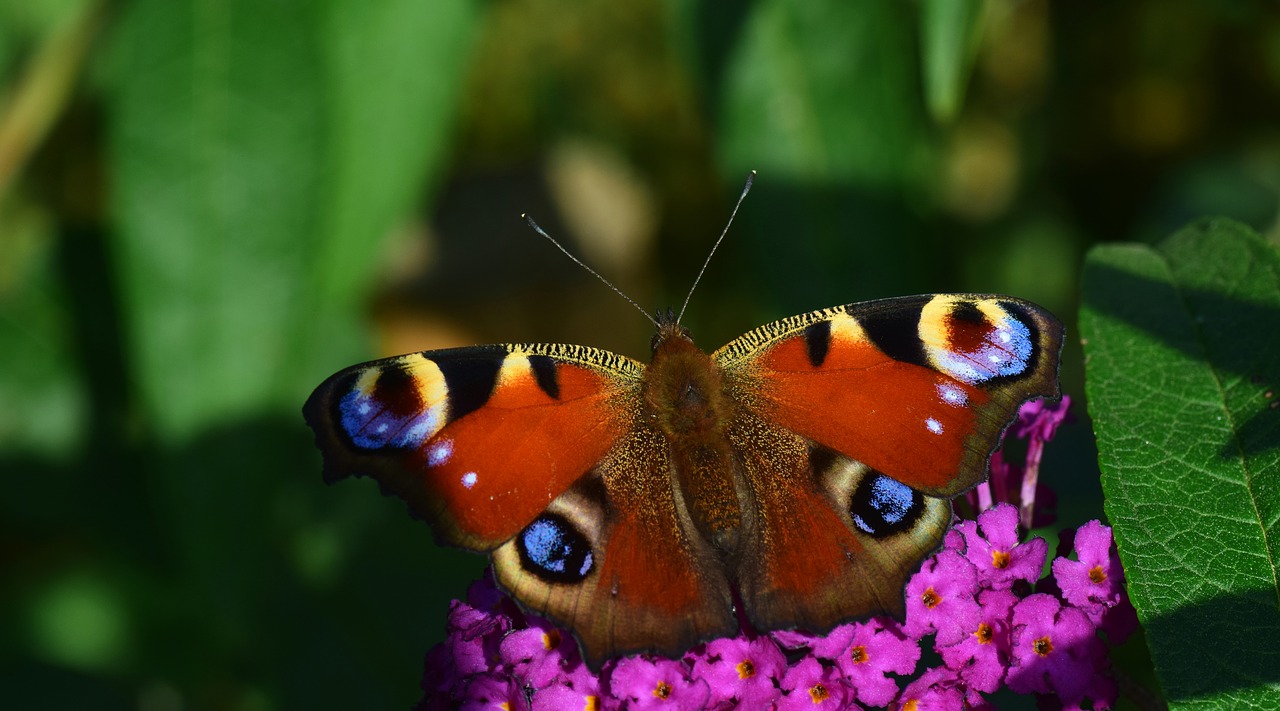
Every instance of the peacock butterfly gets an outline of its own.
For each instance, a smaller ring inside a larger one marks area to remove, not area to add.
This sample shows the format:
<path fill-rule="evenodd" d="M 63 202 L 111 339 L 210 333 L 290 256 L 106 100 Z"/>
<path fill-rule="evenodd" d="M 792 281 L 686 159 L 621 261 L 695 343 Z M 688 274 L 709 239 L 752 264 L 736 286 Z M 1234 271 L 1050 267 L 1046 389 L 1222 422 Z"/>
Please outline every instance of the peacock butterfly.
<path fill-rule="evenodd" d="M 326 481 L 370 475 L 431 526 L 438 541 L 490 555 L 496 579 L 521 605 L 575 632 L 588 665 L 638 651 L 677 657 L 700 640 L 736 634 L 740 615 L 757 631 L 791 628 L 822 632 L 844 621 L 884 611 L 902 617 L 904 581 L 941 542 L 952 518 L 950 499 L 984 480 L 990 455 L 1023 401 L 1037 396 L 1055 398 L 1063 327 L 1049 312 L 1027 301 L 995 295 L 939 294 L 886 299 L 813 311 L 759 327 L 707 355 L 669 313 L 658 318 L 649 366 L 610 352 L 572 344 L 500 344 L 423 352 L 364 363 L 338 372 L 316 388 L 302 410 L 322 452 Z"/>

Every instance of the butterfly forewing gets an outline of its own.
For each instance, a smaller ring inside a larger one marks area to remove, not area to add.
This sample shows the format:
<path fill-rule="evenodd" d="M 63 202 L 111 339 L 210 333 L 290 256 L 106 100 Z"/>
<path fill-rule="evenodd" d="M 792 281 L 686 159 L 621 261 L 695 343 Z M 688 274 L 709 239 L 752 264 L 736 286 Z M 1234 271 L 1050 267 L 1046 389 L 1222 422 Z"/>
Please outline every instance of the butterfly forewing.
<path fill-rule="evenodd" d="M 712 355 L 730 375 L 735 398 L 763 419 L 856 460 L 903 483 L 934 496 L 953 497 L 984 479 L 988 458 L 1022 402 L 1034 396 L 1058 397 L 1057 368 L 1063 328 L 1051 315 L 1033 304 L 1007 297 L 975 295 L 926 295 L 847 305 L 794 317 L 761 327 L 728 344 Z"/>
<path fill-rule="evenodd" d="M 636 395 L 645 367 L 609 352 L 575 346 L 535 344 L 507 344 L 426 352 L 371 362 L 344 370 L 320 385 L 303 409 L 324 456 L 326 478 L 331 481 L 351 475 L 374 477 L 386 490 L 405 500 L 413 513 L 429 522 L 443 542 L 485 552 L 511 539 L 554 500 L 595 467 L 634 424 Z"/>

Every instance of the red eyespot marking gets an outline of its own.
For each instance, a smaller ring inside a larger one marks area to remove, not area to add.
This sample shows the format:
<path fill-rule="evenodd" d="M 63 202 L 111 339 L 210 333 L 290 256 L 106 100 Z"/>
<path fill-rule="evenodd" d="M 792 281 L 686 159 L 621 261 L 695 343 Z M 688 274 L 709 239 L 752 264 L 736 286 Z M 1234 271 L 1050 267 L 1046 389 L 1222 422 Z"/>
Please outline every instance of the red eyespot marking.
<path fill-rule="evenodd" d="M 944 319 L 946 325 L 947 343 L 949 350 L 960 353 L 969 353 L 977 351 L 986 345 L 995 330 L 981 310 L 970 304 L 959 304 Z"/>

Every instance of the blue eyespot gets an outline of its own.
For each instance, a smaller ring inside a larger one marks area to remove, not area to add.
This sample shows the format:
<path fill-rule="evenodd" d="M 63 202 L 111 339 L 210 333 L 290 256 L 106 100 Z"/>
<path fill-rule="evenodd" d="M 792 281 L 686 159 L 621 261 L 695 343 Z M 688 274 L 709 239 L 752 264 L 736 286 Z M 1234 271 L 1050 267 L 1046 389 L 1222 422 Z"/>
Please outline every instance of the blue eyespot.
<path fill-rule="evenodd" d="M 1034 340 L 1027 326 L 1015 318 L 1011 317 L 1002 323 L 994 326 L 986 335 L 982 344 L 972 351 L 941 352 L 938 357 L 939 368 L 961 381 L 971 384 L 976 384 L 998 377 L 1021 375 L 1029 366 L 1034 347 Z"/>
<path fill-rule="evenodd" d="M 524 568 L 548 581 L 569 583 L 583 580 L 592 569 L 594 562 L 590 546 L 585 536 L 564 517 L 552 512 L 541 516 L 526 527 L 517 537 L 517 547 Z"/>
<path fill-rule="evenodd" d="M 922 495 L 910 487 L 876 472 L 872 472 L 860 482 L 851 499 L 850 514 L 855 525 L 864 532 L 877 537 L 892 534 L 909 528 L 925 509 Z"/>
<path fill-rule="evenodd" d="M 353 388 L 338 403 L 339 421 L 342 428 L 355 446 L 362 449 L 401 448 L 420 446 L 427 436 L 436 430 L 436 414 L 431 410 L 416 409 L 406 414 L 401 414 L 388 407 L 375 396 Z"/>

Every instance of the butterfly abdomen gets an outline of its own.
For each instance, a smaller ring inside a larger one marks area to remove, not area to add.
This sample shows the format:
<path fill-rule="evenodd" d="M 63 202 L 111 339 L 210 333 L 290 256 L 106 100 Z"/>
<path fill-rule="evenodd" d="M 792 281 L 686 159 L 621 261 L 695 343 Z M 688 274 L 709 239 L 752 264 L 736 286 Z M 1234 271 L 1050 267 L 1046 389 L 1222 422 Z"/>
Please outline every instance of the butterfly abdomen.
<path fill-rule="evenodd" d="M 726 391 L 719 366 L 676 325 L 659 330 L 643 393 L 644 414 L 665 437 L 677 485 L 693 523 L 703 537 L 728 554 L 736 547 L 736 532 L 741 522 L 741 504 L 738 485 L 734 477 L 733 454 L 725 431 L 734 413 L 733 401 Z"/>

